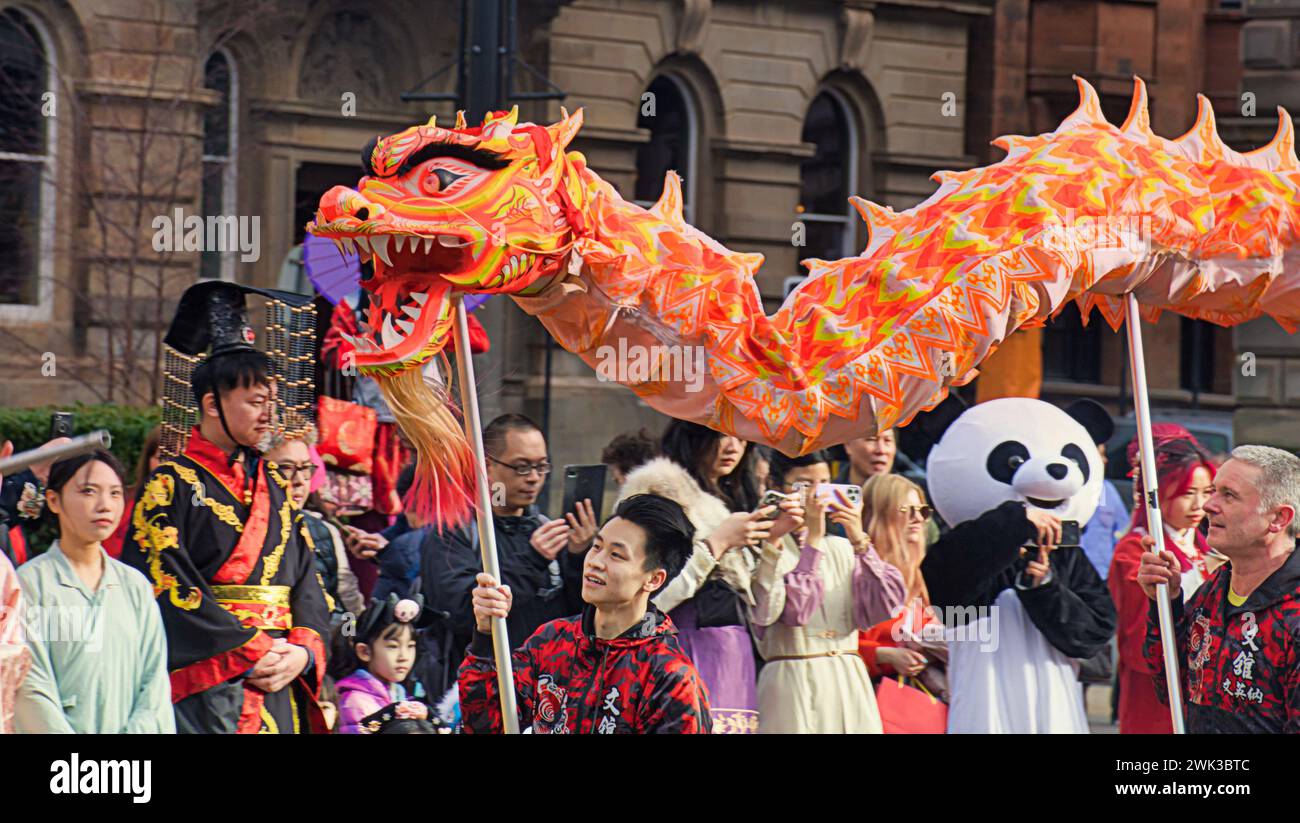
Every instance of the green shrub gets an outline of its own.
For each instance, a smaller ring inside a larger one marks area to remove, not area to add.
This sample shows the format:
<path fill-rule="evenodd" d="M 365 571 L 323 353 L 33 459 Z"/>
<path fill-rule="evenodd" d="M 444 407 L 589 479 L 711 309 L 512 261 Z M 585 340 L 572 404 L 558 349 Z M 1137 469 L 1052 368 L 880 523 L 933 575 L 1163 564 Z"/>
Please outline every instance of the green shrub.
<path fill-rule="evenodd" d="M 90 405 L 77 404 L 70 406 L 31 408 L 0 408 L 0 444 L 4 439 L 13 440 L 16 452 L 38 447 L 48 440 L 51 413 L 55 411 L 71 411 L 74 415 L 74 434 L 81 435 L 100 429 L 107 429 L 112 437 L 111 451 L 122 463 L 128 473 L 128 484 L 133 484 L 138 478 L 134 477 L 136 464 L 149 431 L 161 421 L 161 407 L 137 407 L 102 404 Z"/>

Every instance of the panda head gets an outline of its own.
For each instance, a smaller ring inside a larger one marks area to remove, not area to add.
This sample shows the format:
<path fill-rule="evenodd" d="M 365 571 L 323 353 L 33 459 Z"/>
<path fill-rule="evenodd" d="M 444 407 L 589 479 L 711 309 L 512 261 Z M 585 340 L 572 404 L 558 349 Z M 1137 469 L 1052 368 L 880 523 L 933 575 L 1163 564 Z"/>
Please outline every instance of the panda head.
<path fill-rule="evenodd" d="M 1056 406 L 1034 399 L 1006 398 L 975 405 L 956 418 L 930 453 L 927 465 L 927 480 L 935 507 L 950 525 L 968 521 L 1008 501 L 1019 501 L 1063 519 L 1087 523 L 1099 504 L 1103 480 L 1103 464 L 1092 438 L 1082 425 Z"/>

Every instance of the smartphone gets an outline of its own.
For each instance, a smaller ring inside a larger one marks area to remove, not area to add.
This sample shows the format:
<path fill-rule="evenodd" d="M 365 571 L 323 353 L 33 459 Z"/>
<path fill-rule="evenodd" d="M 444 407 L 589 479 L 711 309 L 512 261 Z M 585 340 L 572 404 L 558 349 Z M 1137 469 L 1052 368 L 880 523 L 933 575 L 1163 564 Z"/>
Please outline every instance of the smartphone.
<path fill-rule="evenodd" d="M 1078 521 L 1070 520 L 1063 520 L 1061 524 L 1062 535 L 1059 544 L 1054 548 L 1075 547 L 1081 546 L 1081 529 Z M 1037 550 L 1036 536 L 1031 543 L 1026 545 L 1022 551 L 1022 555 L 1030 553 L 1028 550 Z"/>
<path fill-rule="evenodd" d="M 782 502 L 791 496 L 776 490 L 768 490 L 763 494 L 758 507 L 758 511 L 771 506 L 777 506 Z"/>
<path fill-rule="evenodd" d="M 70 412 L 55 412 L 51 414 L 49 439 L 51 440 L 62 437 L 73 437 L 74 414 Z"/>
<path fill-rule="evenodd" d="M 1060 543 L 1061 547 L 1081 546 L 1081 531 L 1079 521 L 1070 520 L 1066 520 L 1062 522 L 1062 537 Z"/>
<path fill-rule="evenodd" d="M 862 487 L 852 484 L 820 484 L 817 491 L 818 499 L 825 502 L 839 499 L 836 495 L 837 491 L 840 497 L 848 499 L 852 504 L 856 505 L 862 501 Z"/>
<path fill-rule="evenodd" d="M 601 522 L 607 467 L 603 463 L 592 465 L 569 465 L 564 467 L 564 492 L 560 518 L 563 519 L 566 514 L 572 513 L 576 515 L 578 502 L 588 498 L 592 504 L 594 516 L 597 523 Z"/>

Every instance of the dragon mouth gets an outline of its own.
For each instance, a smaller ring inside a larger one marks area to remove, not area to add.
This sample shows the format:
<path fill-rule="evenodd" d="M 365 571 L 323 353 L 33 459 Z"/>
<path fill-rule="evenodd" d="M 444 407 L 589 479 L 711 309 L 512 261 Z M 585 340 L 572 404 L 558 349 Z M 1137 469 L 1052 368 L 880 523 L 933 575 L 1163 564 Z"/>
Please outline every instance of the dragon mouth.
<path fill-rule="evenodd" d="M 344 254 L 358 254 L 363 264 L 373 266 L 373 274 L 360 283 L 371 294 L 370 307 L 359 336 L 347 338 L 355 349 L 355 364 L 360 371 L 394 373 L 426 362 L 443 349 L 451 335 L 453 292 L 513 291 L 529 279 L 526 275 L 545 258 L 544 253 L 501 247 L 481 232 L 453 226 L 419 227 L 419 231 L 387 230 L 378 232 L 351 219 L 329 223 L 314 223 L 307 227 L 313 234 L 330 239 Z"/>

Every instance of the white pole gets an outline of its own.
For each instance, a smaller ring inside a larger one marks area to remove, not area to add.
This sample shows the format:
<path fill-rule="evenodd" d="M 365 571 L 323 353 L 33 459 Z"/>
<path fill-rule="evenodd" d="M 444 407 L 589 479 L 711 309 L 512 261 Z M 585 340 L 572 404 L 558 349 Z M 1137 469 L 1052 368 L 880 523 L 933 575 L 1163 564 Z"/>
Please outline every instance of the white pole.
<path fill-rule="evenodd" d="M 497 553 L 490 489 L 486 471 L 486 460 L 468 329 L 468 313 L 464 305 L 462 294 L 457 293 L 452 298 L 455 315 L 456 351 L 457 369 L 466 434 L 473 446 L 478 477 L 477 487 L 477 522 L 483 569 L 500 583 L 502 582 Z M 504 730 L 508 734 L 519 734 L 519 727 L 511 659 L 511 653 L 505 618 L 493 618 L 491 627 Z"/>
<path fill-rule="evenodd" d="M 1156 542 L 1156 552 L 1164 549 L 1164 529 L 1158 502 L 1157 477 L 1143 349 L 1142 335 L 1136 297 L 1131 292 L 1126 295 L 1126 322 L 1140 457 L 1141 480 L 1145 493 L 1143 503 L 1146 507 L 1150 533 Z M 1162 583 L 1157 586 L 1156 596 L 1161 640 L 1173 729 L 1174 734 L 1185 734 L 1181 695 L 1180 670 L 1168 586 Z"/>

